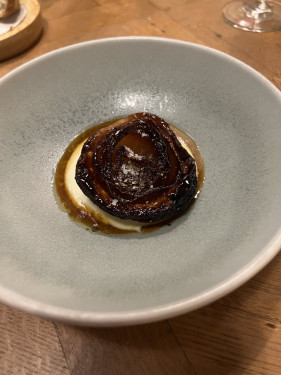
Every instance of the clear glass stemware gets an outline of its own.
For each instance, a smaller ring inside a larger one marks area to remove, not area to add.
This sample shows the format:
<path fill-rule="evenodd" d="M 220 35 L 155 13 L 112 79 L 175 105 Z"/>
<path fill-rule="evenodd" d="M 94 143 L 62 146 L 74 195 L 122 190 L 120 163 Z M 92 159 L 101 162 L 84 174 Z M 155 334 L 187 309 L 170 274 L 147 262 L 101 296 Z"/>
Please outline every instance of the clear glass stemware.
<path fill-rule="evenodd" d="M 273 0 L 255 0 L 245 1 L 241 0 L 231 2 L 224 7 L 223 12 L 224 19 L 230 24 L 235 27 L 241 29 L 249 31 L 258 32 L 265 32 L 272 31 L 281 30 L 281 3 Z"/>

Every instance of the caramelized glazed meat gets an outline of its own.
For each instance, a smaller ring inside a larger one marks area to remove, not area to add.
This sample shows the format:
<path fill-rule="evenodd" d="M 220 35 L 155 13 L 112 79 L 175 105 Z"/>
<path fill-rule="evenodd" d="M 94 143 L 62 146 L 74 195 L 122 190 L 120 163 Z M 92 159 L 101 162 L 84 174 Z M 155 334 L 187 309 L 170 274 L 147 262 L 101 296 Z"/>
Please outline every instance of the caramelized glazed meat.
<path fill-rule="evenodd" d="M 156 222 L 170 217 L 185 209 L 196 192 L 197 181 L 195 161 L 181 145 L 173 132 L 164 120 L 155 115 L 147 113 L 137 113 L 120 120 L 109 126 L 101 129 L 88 138 L 84 145 L 76 167 L 76 182 L 84 193 L 93 202 L 105 211 L 117 217 L 143 222 Z"/>

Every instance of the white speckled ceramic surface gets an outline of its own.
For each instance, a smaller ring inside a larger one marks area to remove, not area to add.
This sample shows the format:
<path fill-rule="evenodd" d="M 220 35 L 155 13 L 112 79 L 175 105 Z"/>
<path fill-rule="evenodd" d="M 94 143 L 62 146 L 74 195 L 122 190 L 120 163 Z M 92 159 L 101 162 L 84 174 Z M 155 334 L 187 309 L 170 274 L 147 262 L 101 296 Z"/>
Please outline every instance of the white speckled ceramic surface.
<path fill-rule="evenodd" d="M 35 314 L 80 324 L 97 325 L 129 324 L 160 319 L 194 309 L 212 301 L 229 292 L 256 273 L 281 249 L 281 94 L 272 84 L 248 66 L 224 54 L 201 46 L 165 39 L 132 37 L 101 40 L 76 45 L 50 53 L 20 67 L 0 80 L 1 164 L 1 234 L 0 301 Z M 153 112 L 192 136 L 198 145 L 205 162 L 205 182 L 200 197 L 187 213 L 170 226 L 150 234 L 125 236 L 94 234 L 77 225 L 57 207 L 52 188 L 54 169 L 63 152 L 73 138 L 91 125 L 139 111 Z"/>

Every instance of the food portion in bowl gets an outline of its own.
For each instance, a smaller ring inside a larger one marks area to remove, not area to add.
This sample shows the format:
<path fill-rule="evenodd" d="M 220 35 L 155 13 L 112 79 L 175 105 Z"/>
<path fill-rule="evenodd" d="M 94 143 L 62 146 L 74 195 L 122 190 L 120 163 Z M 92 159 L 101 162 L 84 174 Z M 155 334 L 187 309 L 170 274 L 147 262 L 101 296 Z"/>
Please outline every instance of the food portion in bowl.
<path fill-rule="evenodd" d="M 169 125 L 161 118 L 153 114 L 143 112 L 130 115 L 122 119 L 109 121 L 89 129 L 74 140 L 66 150 L 57 167 L 55 179 L 56 189 L 60 199 L 70 215 L 90 227 L 95 231 L 99 230 L 106 233 L 118 233 L 141 232 L 158 227 L 171 220 L 186 210 L 192 200 L 198 193 L 203 180 L 203 161 L 196 145 L 190 137 L 174 127 Z"/>

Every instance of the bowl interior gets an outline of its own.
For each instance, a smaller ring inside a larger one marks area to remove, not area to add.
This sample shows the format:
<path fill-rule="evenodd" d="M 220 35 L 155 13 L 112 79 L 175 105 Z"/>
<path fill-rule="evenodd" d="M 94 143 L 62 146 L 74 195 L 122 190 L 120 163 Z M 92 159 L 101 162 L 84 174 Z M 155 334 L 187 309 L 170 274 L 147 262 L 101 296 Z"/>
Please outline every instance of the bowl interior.
<path fill-rule="evenodd" d="M 260 258 L 277 251 L 269 246 L 278 237 L 281 221 L 281 141 L 280 132 L 281 102 L 280 93 L 264 78 L 247 66 L 221 53 L 202 47 L 181 42 L 149 38 L 121 38 L 86 43 L 66 48 L 44 56 L 25 65 L 3 78 L 0 83 L 1 113 L 1 218 L 2 237 L 0 273 L 2 300 L 38 313 L 57 317 L 62 310 L 66 314 L 76 313 L 74 320 L 84 319 L 92 324 L 107 317 L 112 324 L 117 317 L 125 322 L 130 313 L 145 312 L 147 321 L 157 309 L 182 303 L 186 312 L 209 301 L 208 293 L 217 292 L 218 297 L 223 285 L 232 281 L 232 288 L 252 274 L 251 270 Z M 92 125 L 140 111 L 148 111 L 158 115 L 192 136 L 199 147 L 205 163 L 205 182 L 200 196 L 187 213 L 171 225 L 149 234 L 121 236 L 94 234 L 77 225 L 57 207 L 52 185 L 55 166 L 66 147 L 75 136 Z M 12 303 L 9 294 L 15 296 Z"/>

